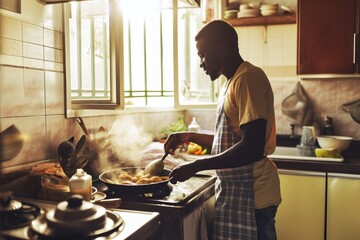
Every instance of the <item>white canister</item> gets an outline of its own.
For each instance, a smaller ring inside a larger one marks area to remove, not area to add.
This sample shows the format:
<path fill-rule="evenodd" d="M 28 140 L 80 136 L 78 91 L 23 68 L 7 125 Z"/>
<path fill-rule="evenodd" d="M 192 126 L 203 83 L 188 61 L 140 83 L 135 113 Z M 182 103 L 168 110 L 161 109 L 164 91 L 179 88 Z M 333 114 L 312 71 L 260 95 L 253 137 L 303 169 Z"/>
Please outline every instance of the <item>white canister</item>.
<path fill-rule="evenodd" d="M 92 184 L 92 176 L 88 174 L 82 169 L 77 169 L 76 173 L 70 178 L 69 182 L 70 190 L 70 194 L 79 194 L 83 196 L 84 200 L 89 201 L 91 200 Z"/>
<path fill-rule="evenodd" d="M 197 122 L 195 117 L 193 117 L 192 121 L 188 127 L 188 131 L 198 132 L 200 131 L 200 127 L 198 123 Z"/>

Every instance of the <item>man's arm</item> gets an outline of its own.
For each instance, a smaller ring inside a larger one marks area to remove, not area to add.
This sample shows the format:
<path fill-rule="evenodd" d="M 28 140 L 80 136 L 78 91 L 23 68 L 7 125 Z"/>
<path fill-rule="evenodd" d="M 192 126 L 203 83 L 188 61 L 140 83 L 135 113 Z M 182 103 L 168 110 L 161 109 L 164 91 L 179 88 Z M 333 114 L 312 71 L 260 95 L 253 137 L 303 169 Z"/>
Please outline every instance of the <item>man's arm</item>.
<path fill-rule="evenodd" d="M 262 159 L 263 157 L 265 145 L 266 127 L 266 119 L 257 119 L 241 126 L 242 134 L 242 138 L 240 142 L 239 142 L 222 153 L 205 159 L 196 160 L 193 164 L 197 171 L 212 169 L 227 168 L 237 167 L 245 165 Z"/>

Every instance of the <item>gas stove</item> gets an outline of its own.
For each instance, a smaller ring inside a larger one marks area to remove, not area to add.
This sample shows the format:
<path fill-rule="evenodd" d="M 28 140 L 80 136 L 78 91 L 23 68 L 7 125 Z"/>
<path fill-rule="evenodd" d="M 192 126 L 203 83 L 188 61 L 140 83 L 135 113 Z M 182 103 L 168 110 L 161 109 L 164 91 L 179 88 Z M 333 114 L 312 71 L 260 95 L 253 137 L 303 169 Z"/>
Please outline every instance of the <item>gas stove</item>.
<path fill-rule="evenodd" d="M 41 214 L 44 212 L 40 207 L 32 203 L 27 202 L 23 201 L 25 202 L 15 202 L 15 207 L 18 208 L 17 211 L 12 212 L 12 211 L 5 211 L 0 213 L 0 231 L 3 231 L 15 229 L 27 226 L 28 225 Z M 16 205 L 17 203 L 18 207 Z"/>
<path fill-rule="evenodd" d="M 213 186 L 216 180 L 215 176 L 203 174 L 196 174 L 195 176 L 184 182 L 178 182 L 177 184 L 173 184 L 169 183 L 151 192 L 138 194 L 139 193 L 125 192 L 115 192 L 108 189 L 105 184 L 100 181 L 96 180 L 93 183 L 93 187 L 94 186 L 100 191 L 104 192 L 110 198 L 121 198 L 123 202 L 131 202 L 144 203 L 159 204 L 173 206 L 185 206 L 191 199 L 195 197 L 199 197 L 203 191 Z"/>
<path fill-rule="evenodd" d="M 184 182 L 179 182 L 176 184 L 169 183 L 166 187 L 156 192 L 144 194 L 122 196 L 121 209 L 148 211 L 155 211 L 160 213 L 161 225 L 161 239 L 183 240 L 192 239 L 211 239 L 213 225 L 215 202 L 215 183 L 217 178 L 212 175 L 202 174 L 198 174 Z M 107 192 L 108 196 L 118 196 L 118 194 Z"/>
<path fill-rule="evenodd" d="M 34 199 L 14 198 L 12 201 L 20 204 L 18 210 L 0 211 L 0 239 L 32 239 L 36 240 L 49 239 L 55 239 L 55 237 L 37 233 L 32 224 L 37 221 L 41 223 L 41 218 L 44 218 L 44 214 L 50 210 L 55 208 L 58 203 Z M 149 212 L 130 210 L 111 209 L 106 211 L 112 216 L 115 216 L 118 221 L 114 227 L 106 230 L 101 229 L 95 234 L 90 237 L 86 237 L 86 239 L 96 239 L 100 240 L 107 239 L 121 240 L 126 239 L 150 239 L 159 238 L 160 220 L 159 213 L 155 212 Z M 69 239 L 68 235 L 65 239 Z"/>

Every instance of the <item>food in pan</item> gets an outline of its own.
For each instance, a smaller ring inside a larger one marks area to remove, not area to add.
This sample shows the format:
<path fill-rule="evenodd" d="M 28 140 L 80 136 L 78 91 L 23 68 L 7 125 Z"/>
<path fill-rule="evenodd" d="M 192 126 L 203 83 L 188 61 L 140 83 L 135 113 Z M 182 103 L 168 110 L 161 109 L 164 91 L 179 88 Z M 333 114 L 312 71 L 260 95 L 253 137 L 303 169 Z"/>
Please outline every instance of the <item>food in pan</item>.
<path fill-rule="evenodd" d="M 161 182 L 168 179 L 168 176 L 152 176 L 152 178 L 149 174 L 145 174 L 144 171 L 141 171 L 136 174 L 137 175 L 131 176 L 131 175 L 127 173 L 123 173 L 119 175 L 120 184 L 147 184 L 152 183 Z"/>
<path fill-rule="evenodd" d="M 119 184 L 131 185 L 134 184 L 146 184 L 162 182 L 167 180 L 170 178 L 167 176 L 150 176 L 149 174 L 145 174 L 144 171 L 140 171 L 134 175 L 132 175 L 128 173 L 122 173 L 117 177 L 116 182 L 114 180 L 106 179 L 108 183 Z"/>

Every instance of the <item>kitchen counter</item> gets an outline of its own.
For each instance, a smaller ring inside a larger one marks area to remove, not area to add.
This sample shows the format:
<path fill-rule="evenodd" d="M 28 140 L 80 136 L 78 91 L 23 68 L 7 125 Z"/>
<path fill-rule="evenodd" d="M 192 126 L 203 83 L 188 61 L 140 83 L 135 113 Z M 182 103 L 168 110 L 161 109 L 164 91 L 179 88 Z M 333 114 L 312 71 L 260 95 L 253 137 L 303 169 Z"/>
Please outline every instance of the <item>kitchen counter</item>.
<path fill-rule="evenodd" d="M 344 158 L 343 162 L 339 162 L 333 161 L 335 159 L 329 159 L 329 161 L 316 161 L 316 158 L 312 157 L 309 158 L 303 157 L 303 160 L 293 159 L 296 156 L 291 156 L 287 159 L 286 157 L 282 156 L 277 157 L 276 155 L 270 155 L 269 157 L 271 158 L 279 169 L 294 170 L 308 171 L 321 172 L 342 173 L 347 174 L 360 174 L 360 157 L 348 158 Z M 182 154 L 181 157 L 187 161 L 191 161 L 201 157 L 202 158 L 208 155 L 197 156 L 188 154 Z M 206 171 L 207 174 L 214 174 L 213 171 Z"/>
<path fill-rule="evenodd" d="M 305 156 L 303 160 L 295 159 L 297 157 L 291 156 L 287 158 L 283 156 L 278 156 L 280 157 L 270 155 L 269 157 L 272 159 L 279 169 L 294 170 L 309 171 L 331 173 L 358 174 L 360 175 L 360 141 L 353 140 L 348 149 L 342 153 L 344 160 L 341 162 L 332 161 L 335 159 L 328 159 L 331 161 L 316 161 L 316 158 L 306 158 Z M 275 154 L 278 148 L 296 148 L 296 146 L 299 142 L 300 136 L 290 137 L 287 135 L 277 135 L 277 141 L 278 145 Z M 319 147 L 317 144 L 315 147 Z"/>
<path fill-rule="evenodd" d="M 360 158 L 354 157 L 355 156 L 350 157 L 346 155 L 341 156 L 343 157 L 330 158 L 310 156 L 304 156 L 302 151 L 295 147 L 289 147 L 277 146 L 274 153 L 269 156 L 275 163 L 279 169 L 293 170 L 312 171 L 328 173 L 360 174 Z"/>
<path fill-rule="evenodd" d="M 342 162 L 334 162 L 316 161 L 296 160 L 288 159 L 290 160 L 284 159 L 277 159 L 271 156 L 271 158 L 279 169 L 296 170 L 308 171 L 323 172 L 339 173 L 354 174 L 360 174 L 360 159 L 349 159 Z"/>

